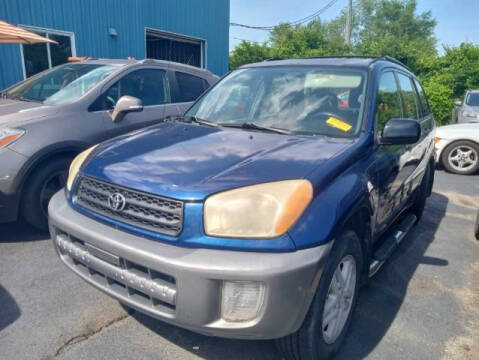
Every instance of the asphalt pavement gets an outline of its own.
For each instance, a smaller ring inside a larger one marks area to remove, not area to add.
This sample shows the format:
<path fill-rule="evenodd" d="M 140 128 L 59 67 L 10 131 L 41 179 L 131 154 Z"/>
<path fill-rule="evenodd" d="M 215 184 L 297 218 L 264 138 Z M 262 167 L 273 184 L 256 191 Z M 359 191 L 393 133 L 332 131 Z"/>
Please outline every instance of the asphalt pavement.
<path fill-rule="evenodd" d="M 403 242 L 398 250 L 379 272 L 361 291 L 358 304 L 347 339 L 337 359 L 450 359 L 479 360 L 479 241 L 474 239 L 473 230 L 474 218 L 479 206 L 479 175 L 466 177 L 437 171 L 433 195 L 428 201 L 424 217 Z M 20 223 L 0 225 L 0 359 L 89 359 L 207 359 L 211 360 L 268 359 L 282 359 L 271 341 L 238 341 L 203 336 L 158 321 L 137 313 L 129 314 L 114 300 L 87 284 L 65 267 L 55 255 L 49 236 Z"/>

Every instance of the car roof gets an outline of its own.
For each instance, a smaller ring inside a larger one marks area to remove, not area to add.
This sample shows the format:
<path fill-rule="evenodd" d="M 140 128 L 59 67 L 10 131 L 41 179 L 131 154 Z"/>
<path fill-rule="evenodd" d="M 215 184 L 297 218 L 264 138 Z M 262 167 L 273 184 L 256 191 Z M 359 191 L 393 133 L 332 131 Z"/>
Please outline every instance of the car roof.
<path fill-rule="evenodd" d="M 287 59 L 277 59 L 275 58 L 255 63 L 243 65 L 239 68 L 259 67 L 280 66 L 292 66 L 296 65 L 313 66 L 338 66 L 362 68 L 369 68 L 371 65 L 380 61 L 385 62 L 393 63 L 410 71 L 407 66 L 392 57 L 386 56 L 379 57 L 361 56 L 324 56 L 320 57 L 303 58 Z"/>
<path fill-rule="evenodd" d="M 199 72 L 208 73 L 213 76 L 216 76 L 208 70 L 203 68 L 196 67 L 194 66 L 176 62 L 162 60 L 150 59 L 137 60 L 135 59 L 105 59 L 107 58 L 94 59 L 90 58 L 76 63 L 91 64 L 114 65 L 129 66 L 145 64 L 146 65 L 157 65 L 165 67 L 170 67 L 176 69 L 183 69 L 189 72 Z"/>

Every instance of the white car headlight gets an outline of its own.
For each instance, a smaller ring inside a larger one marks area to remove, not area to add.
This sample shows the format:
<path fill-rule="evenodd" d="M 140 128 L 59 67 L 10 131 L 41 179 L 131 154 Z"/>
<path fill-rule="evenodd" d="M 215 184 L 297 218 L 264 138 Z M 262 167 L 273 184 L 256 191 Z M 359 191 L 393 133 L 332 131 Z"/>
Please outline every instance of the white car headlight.
<path fill-rule="evenodd" d="M 212 236 L 249 238 L 272 238 L 284 234 L 296 221 L 304 211 L 312 199 L 313 195 L 313 189 L 311 183 L 306 180 L 287 180 L 275 182 L 266 183 L 239 188 L 223 192 L 210 196 L 206 201 L 204 207 L 204 219 L 205 233 Z"/>
<path fill-rule="evenodd" d="M 462 115 L 465 117 L 478 118 L 479 120 L 479 114 L 465 110 L 466 111 L 463 111 Z"/>
<path fill-rule="evenodd" d="M 77 155 L 73 160 L 71 164 L 69 169 L 69 173 L 67 181 L 67 190 L 70 191 L 74 182 L 75 178 L 79 171 L 81 166 L 90 153 L 94 150 L 97 145 L 96 145 L 92 147 L 91 147 Z"/>
<path fill-rule="evenodd" d="M 0 128 L 0 148 L 2 148 L 12 143 L 17 140 L 22 136 L 25 134 L 25 130 L 16 128 Z"/>

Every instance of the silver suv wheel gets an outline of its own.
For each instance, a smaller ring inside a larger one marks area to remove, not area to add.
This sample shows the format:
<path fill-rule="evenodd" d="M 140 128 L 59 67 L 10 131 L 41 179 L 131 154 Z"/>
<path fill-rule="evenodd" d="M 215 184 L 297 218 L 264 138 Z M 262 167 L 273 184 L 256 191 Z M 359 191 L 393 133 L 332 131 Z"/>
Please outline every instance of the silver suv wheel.
<path fill-rule="evenodd" d="M 332 278 L 326 298 L 324 308 L 322 326 L 322 332 L 324 340 L 328 345 L 334 343 L 341 333 L 345 325 L 350 313 L 355 292 L 357 271 L 356 267 L 356 262 L 353 256 L 347 255 L 341 260 L 336 269 Z"/>

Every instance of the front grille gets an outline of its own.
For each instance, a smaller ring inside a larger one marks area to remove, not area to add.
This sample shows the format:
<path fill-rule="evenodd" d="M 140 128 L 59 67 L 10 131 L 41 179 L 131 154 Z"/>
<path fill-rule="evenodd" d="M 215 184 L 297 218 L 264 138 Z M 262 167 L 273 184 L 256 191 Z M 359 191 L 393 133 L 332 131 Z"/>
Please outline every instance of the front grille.
<path fill-rule="evenodd" d="M 69 266 L 100 287 L 120 297 L 126 298 L 135 303 L 146 307 L 159 314 L 174 313 L 176 308 L 177 287 L 175 278 L 170 275 L 156 271 L 113 254 L 108 255 L 118 259 L 118 264 L 113 264 L 97 257 L 89 249 L 89 244 L 68 234 L 58 231 L 55 240 L 62 258 Z"/>
<path fill-rule="evenodd" d="M 182 231 L 183 221 L 183 202 L 154 195 L 122 187 L 87 177 L 81 177 L 76 192 L 75 203 L 81 206 L 104 216 L 144 229 L 169 235 L 176 236 Z M 123 209 L 117 211 L 112 208 L 109 203 L 109 197 L 114 194 L 119 194 L 123 195 L 125 202 Z"/>

